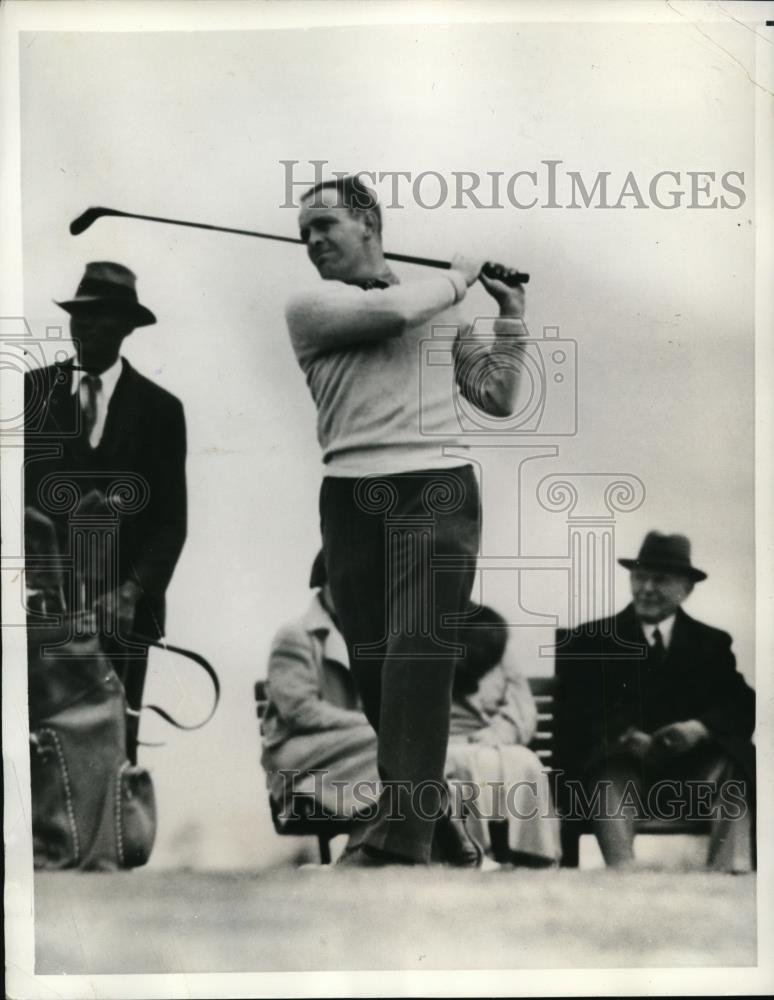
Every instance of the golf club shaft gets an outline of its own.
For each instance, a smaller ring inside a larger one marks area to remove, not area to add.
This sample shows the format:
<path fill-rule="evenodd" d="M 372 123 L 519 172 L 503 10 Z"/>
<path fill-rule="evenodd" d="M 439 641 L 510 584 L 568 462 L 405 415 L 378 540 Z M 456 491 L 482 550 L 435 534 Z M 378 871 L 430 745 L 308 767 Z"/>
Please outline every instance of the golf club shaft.
<path fill-rule="evenodd" d="M 88 209 L 70 224 L 70 234 L 77 235 L 85 231 L 100 217 L 111 217 L 132 218 L 146 221 L 253 237 L 300 245 L 304 245 L 302 240 L 298 238 L 223 226 L 127 212 L 108 208 L 99 207 Z M 508 284 L 523 284 L 529 282 L 529 275 L 495 264 L 488 264 L 484 266 L 483 272 L 504 281 Z M 450 261 L 404 254 L 385 252 L 384 257 L 389 260 L 438 268 L 450 269 Z"/>

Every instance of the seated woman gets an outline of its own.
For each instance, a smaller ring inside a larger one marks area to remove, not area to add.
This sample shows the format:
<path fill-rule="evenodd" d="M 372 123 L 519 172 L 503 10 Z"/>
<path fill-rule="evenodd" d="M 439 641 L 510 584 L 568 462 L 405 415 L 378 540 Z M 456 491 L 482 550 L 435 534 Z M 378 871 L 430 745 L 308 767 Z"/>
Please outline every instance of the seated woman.
<path fill-rule="evenodd" d="M 539 758 L 528 746 L 536 730 L 537 711 L 526 679 L 519 670 L 512 651 L 507 648 L 507 628 L 504 619 L 492 609 L 483 605 L 476 615 L 474 624 L 467 624 L 460 632 L 460 642 L 465 644 L 466 652 L 456 668 L 446 775 L 452 781 L 473 782 L 478 790 L 468 822 L 472 832 L 494 860 L 533 867 L 556 865 L 560 857 L 559 824 L 551 799 L 548 777 Z"/>
<path fill-rule="evenodd" d="M 358 800 L 358 783 L 377 783 L 376 736 L 361 709 L 353 677 L 349 671 L 346 645 L 339 631 L 321 552 L 313 564 L 310 586 L 317 591 L 305 615 L 281 627 L 273 641 L 269 660 L 267 686 L 268 704 L 262 723 L 262 764 L 266 772 L 269 795 L 280 811 L 290 811 L 292 794 L 312 795 L 326 814 L 348 820 L 375 799 L 375 793 L 361 784 Z"/>

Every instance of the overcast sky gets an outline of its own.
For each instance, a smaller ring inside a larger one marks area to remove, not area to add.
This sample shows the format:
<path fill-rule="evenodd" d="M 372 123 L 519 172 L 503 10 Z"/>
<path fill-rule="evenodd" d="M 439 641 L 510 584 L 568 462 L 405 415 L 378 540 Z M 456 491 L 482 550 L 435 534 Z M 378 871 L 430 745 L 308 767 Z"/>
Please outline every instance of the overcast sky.
<path fill-rule="evenodd" d="M 751 60 L 753 34 L 733 24 L 711 26 L 709 40 L 678 17 L 673 24 L 432 26 L 155 34 L 28 33 L 20 43 L 24 310 L 38 333 L 67 319 L 50 301 L 73 294 L 87 260 L 118 260 L 137 272 L 140 299 L 157 314 L 159 325 L 134 332 L 124 352 L 137 368 L 182 398 L 189 426 L 190 535 L 168 594 L 170 640 L 200 650 L 214 662 L 224 683 L 223 705 L 214 721 L 195 736 L 163 730 L 149 719 L 143 734 L 168 741 L 164 749 L 149 750 L 161 805 L 161 833 L 153 865 L 193 859 L 215 866 L 260 864 L 278 845 L 268 823 L 251 687 L 265 673 L 268 644 L 277 626 L 306 607 L 308 569 L 318 545 L 317 500 L 320 472 L 313 406 L 282 321 L 284 300 L 299 285 L 317 280 L 302 248 L 132 221 L 103 220 L 77 239 L 67 233 L 69 221 L 91 205 L 296 235 L 295 210 L 285 207 L 285 160 L 298 160 L 297 178 L 312 178 L 311 158 L 327 160 L 331 170 L 474 172 L 536 170 L 544 197 L 545 159 L 592 182 L 607 170 L 614 201 L 631 170 L 650 207 L 619 209 L 453 209 L 451 199 L 433 211 L 404 196 L 404 208 L 385 211 L 385 248 L 443 258 L 459 249 L 529 270 L 527 321 L 534 338 L 556 326 L 577 366 L 547 403 L 543 437 L 502 438 L 500 444 L 539 445 L 547 454 L 523 467 L 521 502 L 515 497 L 514 449 L 473 453 L 484 466 L 486 556 L 515 555 L 520 524 L 521 555 L 562 558 L 568 551 L 566 514 L 539 506 L 537 486 L 547 475 L 614 474 L 638 478 L 646 490 L 639 509 L 615 516 L 616 555 L 634 555 L 649 528 L 691 535 L 695 563 L 710 574 L 690 599 L 689 612 L 732 633 L 742 669 L 752 680 L 754 647 L 753 420 L 753 87 L 743 67 Z M 568 616 L 568 572 L 560 569 L 525 576 L 521 602 L 545 627 L 513 629 L 527 673 L 551 672 L 536 650 Z M 743 172 L 746 203 L 739 208 L 691 209 L 659 210 L 646 194 L 650 179 L 664 169 L 681 174 L 674 186 L 690 193 L 688 171 Z M 186 667 L 173 669 L 154 658 L 147 695 L 194 719 L 207 708 L 207 686 Z M 481 594 L 513 621 L 520 620 L 513 572 L 484 573 Z M 468 298 L 471 315 L 492 314 L 485 293 L 477 288 Z M 617 571 L 614 604 L 621 608 L 628 596 L 626 573 Z M 577 398 L 577 434 L 551 436 L 566 429 Z M 405 281 L 424 272 L 398 268 Z"/>

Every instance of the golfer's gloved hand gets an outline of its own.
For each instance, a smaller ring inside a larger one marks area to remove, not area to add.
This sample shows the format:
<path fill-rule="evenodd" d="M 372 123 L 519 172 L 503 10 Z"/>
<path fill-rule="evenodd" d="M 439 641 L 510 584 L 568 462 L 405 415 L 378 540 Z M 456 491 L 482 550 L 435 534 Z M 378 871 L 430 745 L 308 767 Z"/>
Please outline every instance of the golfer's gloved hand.
<path fill-rule="evenodd" d="M 479 279 L 486 290 L 497 302 L 500 308 L 500 317 L 521 319 L 524 315 L 525 303 L 525 293 L 522 285 L 510 286 L 501 281 L 493 279 L 481 274 Z"/>
<path fill-rule="evenodd" d="M 698 720 L 687 720 L 682 722 L 674 723 L 665 726 L 653 733 L 653 751 L 660 756 L 670 756 L 685 753 L 709 737 L 709 733 L 705 725 Z"/>
<path fill-rule="evenodd" d="M 476 258 L 471 258 L 461 254 L 455 254 L 451 260 L 451 268 L 460 272 L 464 277 L 468 287 L 474 284 L 479 277 L 484 262 Z"/>
<path fill-rule="evenodd" d="M 635 757 L 639 759 L 644 759 L 651 752 L 653 737 L 643 731 L 639 730 L 632 726 L 627 729 L 619 738 L 617 742 L 618 749 L 623 750 Z"/>

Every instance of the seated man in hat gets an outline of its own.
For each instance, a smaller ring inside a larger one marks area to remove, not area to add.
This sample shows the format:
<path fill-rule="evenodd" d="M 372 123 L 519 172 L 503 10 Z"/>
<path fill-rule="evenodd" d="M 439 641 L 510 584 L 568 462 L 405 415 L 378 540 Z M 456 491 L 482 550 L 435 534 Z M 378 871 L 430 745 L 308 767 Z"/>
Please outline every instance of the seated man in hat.
<path fill-rule="evenodd" d="M 69 313 L 75 358 L 27 373 L 25 385 L 25 504 L 52 518 L 64 565 L 70 564 L 67 610 L 91 616 L 124 686 L 131 711 L 128 755 L 135 760 L 137 719 L 147 663 L 147 645 L 129 635 L 157 638 L 164 634 L 165 594 L 186 536 L 186 434 L 183 407 L 178 399 L 137 372 L 121 354 L 122 343 L 135 328 L 156 323 L 155 315 L 138 301 L 135 275 L 120 263 L 89 263 L 74 298 L 56 303 Z M 85 553 L 80 546 L 88 533 L 75 534 L 77 527 L 88 523 L 95 529 L 90 538 L 102 536 L 100 552 Z"/>
<path fill-rule="evenodd" d="M 689 617 L 680 606 L 706 574 L 692 565 L 688 538 L 652 531 L 646 536 L 637 559 L 618 560 L 629 571 L 633 601 L 617 615 L 557 633 L 556 670 L 558 683 L 556 719 L 558 767 L 563 770 L 563 805 L 565 814 L 590 818 L 606 863 L 617 868 L 632 865 L 636 818 L 710 820 L 709 867 L 719 871 L 746 872 L 754 866 L 754 828 L 755 750 L 751 741 L 755 718 L 755 694 L 737 670 L 729 635 Z"/>

